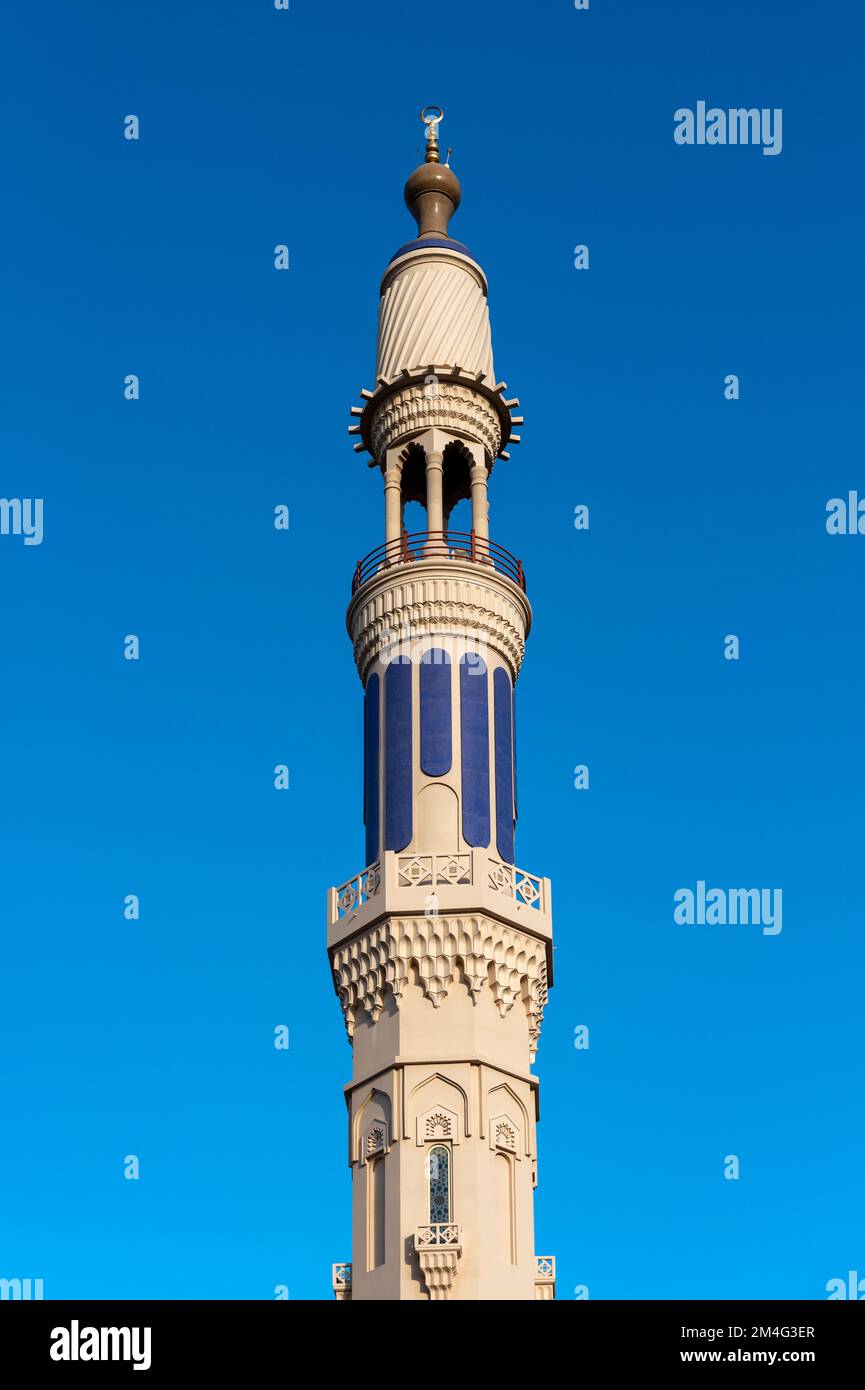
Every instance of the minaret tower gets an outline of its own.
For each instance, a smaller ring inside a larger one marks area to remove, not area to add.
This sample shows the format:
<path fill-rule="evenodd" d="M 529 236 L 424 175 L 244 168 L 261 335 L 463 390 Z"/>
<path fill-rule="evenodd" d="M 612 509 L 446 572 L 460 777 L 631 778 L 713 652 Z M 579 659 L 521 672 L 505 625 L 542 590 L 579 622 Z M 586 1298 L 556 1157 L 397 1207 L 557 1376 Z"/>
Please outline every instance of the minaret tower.
<path fill-rule="evenodd" d="M 334 1266 L 333 1289 L 340 1299 L 457 1300 L 554 1298 L 554 1259 L 534 1253 L 533 1190 L 537 1181 L 538 1082 L 531 1071 L 552 971 L 551 883 L 514 865 L 516 776 L 513 692 L 532 618 L 522 563 L 490 537 L 487 485 L 520 420 L 494 372 L 485 274 L 471 252 L 448 234 L 449 220 L 461 201 L 460 183 L 438 151 L 439 108 L 425 108 L 426 158 L 404 187 L 419 233 L 392 256 L 381 283 L 375 389 L 362 391 L 351 432 L 384 481 L 384 542 L 357 563 L 346 621 L 363 690 L 365 867 L 328 896 L 328 954 L 353 1053 L 353 1077 L 345 1089 L 353 1196 L 352 1262 Z M 463 532 L 449 530 L 450 513 L 461 499 L 471 499 L 471 528 Z M 403 509 L 411 500 L 426 508 L 426 530 L 408 534 Z"/>

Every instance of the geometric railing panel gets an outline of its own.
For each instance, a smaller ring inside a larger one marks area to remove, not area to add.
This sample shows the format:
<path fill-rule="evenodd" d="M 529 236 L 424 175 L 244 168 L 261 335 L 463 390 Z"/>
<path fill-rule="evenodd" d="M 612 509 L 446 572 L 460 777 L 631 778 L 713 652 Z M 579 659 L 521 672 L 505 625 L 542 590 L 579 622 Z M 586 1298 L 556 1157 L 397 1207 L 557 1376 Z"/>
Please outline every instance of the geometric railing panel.
<path fill-rule="evenodd" d="M 336 890 L 336 901 L 338 909 L 338 920 L 348 916 L 379 891 L 381 883 L 380 864 L 375 863 L 354 876 Z"/>

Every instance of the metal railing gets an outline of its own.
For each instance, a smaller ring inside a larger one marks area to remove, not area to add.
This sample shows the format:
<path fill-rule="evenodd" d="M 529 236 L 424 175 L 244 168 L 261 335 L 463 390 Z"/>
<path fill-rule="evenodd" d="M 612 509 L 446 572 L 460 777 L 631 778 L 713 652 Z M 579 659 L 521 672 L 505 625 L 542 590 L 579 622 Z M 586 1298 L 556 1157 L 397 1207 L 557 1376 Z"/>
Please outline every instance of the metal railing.
<path fill-rule="evenodd" d="M 487 565 L 512 580 L 525 592 L 526 584 L 522 562 L 503 547 L 488 539 L 479 537 L 472 532 L 402 532 L 400 537 L 377 548 L 357 562 L 352 584 L 353 594 L 365 582 L 385 568 L 431 558 L 464 560 Z"/>

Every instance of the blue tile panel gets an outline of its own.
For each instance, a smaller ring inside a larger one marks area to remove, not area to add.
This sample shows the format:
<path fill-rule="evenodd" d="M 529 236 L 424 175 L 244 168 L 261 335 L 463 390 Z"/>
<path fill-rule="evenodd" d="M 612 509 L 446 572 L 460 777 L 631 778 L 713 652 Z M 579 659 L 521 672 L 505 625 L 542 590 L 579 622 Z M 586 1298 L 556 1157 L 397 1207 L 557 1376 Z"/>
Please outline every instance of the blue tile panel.
<path fill-rule="evenodd" d="M 507 863 L 512 864 L 514 860 L 514 768 L 512 690 L 510 679 L 507 672 L 501 668 L 496 668 L 493 679 L 494 710 L 495 795 L 496 801 L 496 844 L 499 857 Z"/>
<path fill-rule="evenodd" d="M 380 842 L 380 676 L 375 672 L 368 680 L 364 698 L 364 822 L 366 829 L 366 863 L 370 864 L 378 859 Z"/>
<path fill-rule="evenodd" d="M 412 838 L 412 771 L 413 751 L 412 728 L 412 666 L 408 657 L 398 657 L 388 665 L 385 677 L 385 849 L 399 851 L 405 848 Z"/>
<path fill-rule="evenodd" d="M 451 661 L 445 650 L 433 648 L 424 654 L 420 667 L 420 763 L 422 772 L 432 777 L 444 775 L 452 767 L 452 722 Z"/>
<path fill-rule="evenodd" d="M 460 660 L 461 777 L 462 797 L 462 834 L 469 845 L 488 848 L 490 841 L 489 723 L 488 702 L 488 677 L 486 665 L 480 656 L 474 653 L 467 653 Z"/>

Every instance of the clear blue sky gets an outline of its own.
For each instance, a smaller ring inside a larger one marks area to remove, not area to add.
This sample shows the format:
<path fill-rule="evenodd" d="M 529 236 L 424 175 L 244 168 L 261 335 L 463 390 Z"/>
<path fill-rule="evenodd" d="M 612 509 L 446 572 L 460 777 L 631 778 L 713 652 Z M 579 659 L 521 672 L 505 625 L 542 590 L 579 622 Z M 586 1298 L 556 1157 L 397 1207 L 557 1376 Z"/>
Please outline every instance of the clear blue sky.
<path fill-rule="evenodd" d="M 0 1276 L 43 1277 L 46 1297 L 273 1297 L 329 1297 L 331 1261 L 351 1257 L 344 1100 L 351 1060 L 325 956 L 325 890 L 363 865 L 361 692 L 343 622 L 354 560 L 384 539 L 380 483 L 347 442 L 348 408 L 373 377 L 378 279 L 389 255 L 412 234 L 401 185 L 421 154 L 420 104 L 441 102 L 465 201 L 453 225 L 489 273 L 497 372 L 524 403 L 524 443 L 492 476 L 492 536 L 524 559 L 536 623 L 518 688 L 520 864 L 553 879 L 557 978 L 541 1040 L 542 1113 L 536 1251 L 558 1255 L 560 1298 L 586 1283 L 593 1297 L 823 1297 L 827 1279 L 865 1268 L 862 1204 L 863 728 L 863 537 L 827 537 L 825 501 L 864 486 L 861 14 L 853 5 L 788 0 L 569 4 L 293 0 L 287 14 L 262 1 L 63 5 L 55 1 L 10 14 L 4 43 L 3 496 L 45 498 L 43 545 L 0 536 L 3 654 Z M 675 145 L 672 113 L 698 102 L 783 108 L 783 152 Z M 672 894 L 697 884 L 783 888 L 783 932 L 675 925 Z M 141 636 L 141 661 L 122 660 L 125 634 Z M 141 401 L 123 401 L 125 374 L 140 374 Z M 123 920 L 127 893 L 141 895 L 141 922 Z M 290 506 L 290 532 L 272 530 L 275 504 Z M 290 246 L 291 271 L 273 270 L 273 246 Z M 723 660 L 725 634 L 741 637 L 739 663 Z M 575 504 L 590 505 L 590 531 L 573 530 Z M 590 765 L 590 791 L 573 790 L 575 764 Z M 590 245 L 591 270 L 574 271 L 575 244 Z M 724 401 L 726 374 L 741 376 L 741 400 Z M 141 117 L 140 141 L 121 138 L 128 113 Z M 292 788 L 273 790 L 272 767 L 285 762 Z M 123 1180 L 127 1153 L 140 1156 L 141 1180 Z M 739 1155 L 741 1180 L 723 1180 L 726 1154 Z M 291 1028 L 287 1054 L 271 1045 L 279 1023 Z M 576 1025 L 590 1026 L 590 1050 L 573 1049 Z"/>

